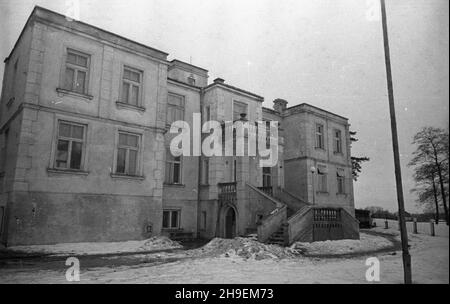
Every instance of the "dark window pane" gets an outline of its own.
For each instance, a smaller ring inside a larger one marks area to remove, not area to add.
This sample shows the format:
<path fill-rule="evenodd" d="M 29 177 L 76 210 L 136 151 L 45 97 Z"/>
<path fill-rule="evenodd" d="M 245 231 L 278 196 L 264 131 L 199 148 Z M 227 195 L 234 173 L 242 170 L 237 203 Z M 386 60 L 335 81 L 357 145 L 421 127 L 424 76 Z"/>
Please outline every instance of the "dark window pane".
<path fill-rule="evenodd" d="M 82 126 L 72 125 L 72 132 L 71 137 L 74 138 L 79 139 L 83 139 L 83 128 Z"/>
<path fill-rule="evenodd" d="M 69 63 L 76 64 L 77 62 L 77 55 L 73 53 L 71 53 L 69 52 L 67 56 L 67 62 Z"/>
<path fill-rule="evenodd" d="M 169 228 L 169 222 L 170 212 L 166 211 L 163 211 L 163 220 L 162 227 L 165 228 Z"/>
<path fill-rule="evenodd" d="M 59 126 L 59 136 L 68 137 L 72 136 L 71 135 L 71 125 L 64 123 L 60 123 Z"/>
<path fill-rule="evenodd" d="M 173 166 L 173 183 L 180 183 L 180 164 L 178 163 L 174 163 Z"/>
<path fill-rule="evenodd" d="M 130 104 L 135 105 L 139 104 L 138 103 L 139 93 L 139 87 L 137 86 L 132 86 L 131 97 Z"/>
<path fill-rule="evenodd" d="M 178 226 L 178 212 L 174 211 L 172 211 L 171 216 L 171 227 L 173 228 L 177 228 Z"/>
<path fill-rule="evenodd" d="M 68 152 L 69 141 L 65 140 L 58 140 L 57 146 L 56 161 L 56 167 L 61 168 L 67 168 Z"/>
<path fill-rule="evenodd" d="M 80 169 L 81 167 L 82 147 L 82 143 L 76 142 L 72 142 L 72 148 L 71 155 L 70 168 L 73 169 Z"/>
<path fill-rule="evenodd" d="M 73 90 L 74 77 L 74 73 L 75 73 L 74 69 L 68 68 L 66 68 L 65 78 L 64 87 L 65 89 L 69 90 Z"/>
<path fill-rule="evenodd" d="M 77 64 L 84 67 L 87 67 L 87 57 L 82 56 L 78 55 L 77 56 Z"/>
<path fill-rule="evenodd" d="M 165 182 L 168 183 L 172 183 L 171 174 L 171 163 L 167 162 L 166 161 L 165 172 Z"/>
<path fill-rule="evenodd" d="M 133 175 L 135 175 L 137 170 L 137 151 L 133 150 L 129 150 L 129 157 L 128 170 L 128 174 Z"/>
<path fill-rule="evenodd" d="M 124 146 L 128 145 L 127 144 L 127 139 L 128 135 L 127 134 L 119 133 L 119 145 Z"/>
<path fill-rule="evenodd" d="M 138 136 L 132 135 L 127 135 L 128 139 L 127 137 L 127 145 L 133 147 L 137 147 L 138 145 Z"/>
<path fill-rule="evenodd" d="M 125 103 L 128 103 L 128 99 L 130 86 L 128 83 L 124 82 L 123 81 L 122 96 L 121 101 Z"/>
<path fill-rule="evenodd" d="M 75 91 L 80 93 L 84 93 L 85 92 L 85 88 L 86 72 L 81 71 L 77 71 L 77 79 Z"/>
<path fill-rule="evenodd" d="M 119 173 L 125 173 L 125 166 L 126 150 L 124 149 L 119 148 L 118 151 L 117 157 L 117 161 L 116 172 Z"/>

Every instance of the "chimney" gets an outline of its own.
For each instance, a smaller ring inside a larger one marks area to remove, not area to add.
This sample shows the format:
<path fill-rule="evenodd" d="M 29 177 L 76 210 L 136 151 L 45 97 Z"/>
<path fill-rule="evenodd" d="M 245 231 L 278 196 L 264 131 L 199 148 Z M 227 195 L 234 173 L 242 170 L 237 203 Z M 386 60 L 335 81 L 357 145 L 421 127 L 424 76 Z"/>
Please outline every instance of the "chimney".
<path fill-rule="evenodd" d="M 217 78 L 212 81 L 215 83 L 219 83 L 223 84 L 225 81 L 225 80 L 221 78 Z"/>
<path fill-rule="evenodd" d="M 274 102 L 273 109 L 276 111 L 280 113 L 283 113 L 286 109 L 288 103 L 287 101 L 283 99 L 278 98 L 273 101 L 273 104 Z"/>

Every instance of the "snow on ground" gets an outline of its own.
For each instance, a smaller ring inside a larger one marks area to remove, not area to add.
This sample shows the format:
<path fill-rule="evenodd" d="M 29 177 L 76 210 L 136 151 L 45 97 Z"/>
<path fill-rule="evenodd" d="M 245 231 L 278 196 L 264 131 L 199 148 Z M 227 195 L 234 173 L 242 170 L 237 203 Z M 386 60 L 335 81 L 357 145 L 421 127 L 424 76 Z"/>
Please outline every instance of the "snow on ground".
<path fill-rule="evenodd" d="M 61 255 L 73 254 L 74 255 L 99 254 L 124 253 L 125 252 L 140 252 L 156 250 L 162 250 L 173 249 L 182 247 L 179 243 L 164 236 L 156 236 L 145 240 L 137 241 L 113 242 L 93 242 L 71 243 L 63 243 L 51 245 L 42 245 L 16 246 L 8 247 L 8 250 L 27 253 L 37 253 Z"/>
<path fill-rule="evenodd" d="M 81 273 L 81 283 L 236 283 L 334 283 L 368 283 L 365 278 L 365 274 L 368 268 L 365 264 L 367 257 L 374 256 L 380 260 L 380 283 L 403 283 L 403 273 L 401 252 L 374 253 L 369 255 L 340 258 L 322 258 L 298 256 L 287 258 L 266 258 L 259 260 L 235 254 L 221 254 L 234 246 L 216 239 L 211 242 L 208 247 L 212 247 L 212 255 L 205 254 L 168 263 L 153 265 L 143 264 L 112 267 L 83 268 L 83 259 L 80 259 Z M 410 235 L 413 278 L 413 283 L 449 283 L 449 237 L 433 237 L 424 234 Z M 57 270 L 22 269 L 11 269 L 7 268 L 0 271 L 0 283 L 68 283 L 65 278 L 65 270 L 68 268 L 61 263 L 61 269 Z M 378 229 L 384 233 L 388 232 L 398 238 L 398 231 L 394 229 Z M 343 245 L 347 241 L 339 241 L 341 248 L 350 248 Z M 370 241 L 366 242 L 364 238 L 361 242 L 372 246 Z"/>
<path fill-rule="evenodd" d="M 388 248 L 394 245 L 391 241 L 384 237 L 360 232 L 360 240 L 347 239 L 330 241 L 332 240 L 313 242 L 312 243 L 296 242 L 290 247 L 299 250 L 305 254 L 318 256 L 325 255 L 327 256 L 332 255 L 351 254 L 368 252 Z"/>

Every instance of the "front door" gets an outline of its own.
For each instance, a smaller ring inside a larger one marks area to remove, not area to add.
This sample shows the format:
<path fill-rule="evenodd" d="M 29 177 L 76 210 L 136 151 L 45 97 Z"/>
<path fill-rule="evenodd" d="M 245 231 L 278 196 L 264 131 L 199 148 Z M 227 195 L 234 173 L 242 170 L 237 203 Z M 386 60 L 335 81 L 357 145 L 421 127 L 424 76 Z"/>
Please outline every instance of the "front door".
<path fill-rule="evenodd" d="M 225 238 L 233 238 L 235 237 L 236 223 L 236 215 L 234 209 L 230 207 L 227 211 L 226 213 L 225 220 Z"/>

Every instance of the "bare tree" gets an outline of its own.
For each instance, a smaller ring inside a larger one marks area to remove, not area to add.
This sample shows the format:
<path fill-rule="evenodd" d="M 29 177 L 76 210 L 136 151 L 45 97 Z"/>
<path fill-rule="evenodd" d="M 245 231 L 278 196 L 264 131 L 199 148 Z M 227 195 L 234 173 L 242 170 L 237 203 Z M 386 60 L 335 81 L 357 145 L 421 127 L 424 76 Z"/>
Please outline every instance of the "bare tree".
<path fill-rule="evenodd" d="M 448 183 L 448 171 L 449 149 L 449 137 L 448 132 L 442 129 L 433 127 L 425 127 L 415 135 L 413 139 L 413 144 L 417 145 L 417 149 L 413 153 L 414 156 L 408 165 L 415 167 L 416 174 L 421 167 L 425 165 L 432 167 L 432 172 L 437 175 L 437 177 L 440 189 L 439 188 L 445 215 L 446 222 L 449 226 L 449 216 L 447 204 L 446 190 L 445 183 Z"/>
<path fill-rule="evenodd" d="M 436 224 L 439 223 L 439 216 L 440 212 L 438 194 L 439 196 L 439 192 L 437 188 L 435 168 L 433 164 L 427 164 L 427 163 L 415 168 L 414 179 L 416 183 L 417 187 L 410 191 L 417 193 L 418 197 L 417 201 L 422 205 L 425 205 L 425 209 L 430 209 L 429 206 L 433 206 L 434 201 L 435 216 L 435 220 Z"/>

